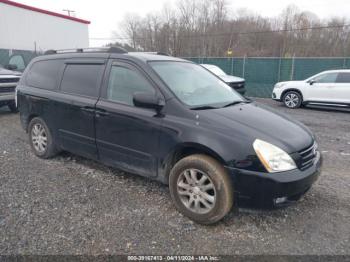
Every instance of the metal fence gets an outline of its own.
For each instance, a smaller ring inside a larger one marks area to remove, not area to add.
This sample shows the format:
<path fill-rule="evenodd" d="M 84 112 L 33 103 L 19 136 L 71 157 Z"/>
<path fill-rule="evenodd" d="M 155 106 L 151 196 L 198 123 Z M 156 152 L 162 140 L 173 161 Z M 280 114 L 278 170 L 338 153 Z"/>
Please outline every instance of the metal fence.
<path fill-rule="evenodd" d="M 297 58 L 264 58 L 246 57 L 240 58 L 222 57 L 218 58 L 214 57 L 201 58 L 197 57 L 187 57 L 185 59 L 202 64 L 213 64 L 218 66 L 228 74 L 245 78 L 246 82 L 246 96 L 271 98 L 272 89 L 275 83 L 282 81 L 297 80 L 301 80 L 325 70 L 350 68 L 350 58 Z"/>
<path fill-rule="evenodd" d="M 328 58 L 267 58 L 243 57 L 239 58 L 225 57 L 208 57 L 204 58 L 200 57 L 187 57 L 186 59 L 197 63 L 206 64 L 213 64 L 218 66 L 228 74 L 245 78 L 246 82 L 246 95 L 253 97 L 263 97 L 267 98 L 271 97 L 272 90 L 275 83 L 282 81 L 297 80 L 301 80 L 325 70 L 350 68 L 350 57 Z M 38 55 L 36 52 L 23 50 L 18 50 L 0 49 L 0 65 L 6 66 L 9 62 L 12 56 L 20 55 L 23 59 L 26 66 L 32 58 Z"/>

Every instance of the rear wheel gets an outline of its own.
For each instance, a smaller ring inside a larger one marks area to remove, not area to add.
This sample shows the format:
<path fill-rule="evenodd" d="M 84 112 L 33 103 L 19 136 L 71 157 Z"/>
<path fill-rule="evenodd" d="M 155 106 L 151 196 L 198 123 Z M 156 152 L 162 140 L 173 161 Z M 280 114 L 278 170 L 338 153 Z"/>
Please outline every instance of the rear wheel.
<path fill-rule="evenodd" d="M 217 160 L 205 155 L 192 155 L 182 159 L 175 165 L 171 171 L 169 179 L 169 185 L 171 196 L 177 209 L 186 216 L 198 223 L 205 224 L 211 224 L 216 222 L 223 218 L 230 210 L 233 204 L 233 187 L 230 179 L 224 167 Z"/>
<path fill-rule="evenodd" d="M 11 112 L 15 113 L 19 112 L 18 111 L 15 101 L 11 101 L 10 103 L 9 101 L 8 108 L 9 108 Z"/>
<path fill-rule="evenodd" d="M 293 109 L 298 108 L 301 106 L 302 102 L 302 98 L 300 94 L 301 93 L 299 93 L 295 91 L 287 91 L 283 97 L 283 101 L 286 107 Z"/>
<path fill-rule="evenodd" d="M 30 121 L 28 130 L 29 132 L 29 140 L 31 147 L 33 151 L 38 157 L 46 159 L 46 158 L 50 158 L 56 155 L 58 152 L 51 135 L 50 131 L 45 122 L 41 118 L 37 117 L 35 118 L 34 118 Z"/>

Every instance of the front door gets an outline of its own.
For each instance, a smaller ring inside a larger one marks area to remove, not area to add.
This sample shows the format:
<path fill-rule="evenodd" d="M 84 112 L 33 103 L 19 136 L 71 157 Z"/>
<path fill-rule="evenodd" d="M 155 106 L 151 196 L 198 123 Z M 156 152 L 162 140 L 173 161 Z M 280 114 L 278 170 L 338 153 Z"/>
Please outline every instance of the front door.
<path fill-rule="evenodd" d="M 157 176 L 156 170 L 157 164 L 156 151 L 158 150 L 159 134 L 162 119 L 154 109 L 150 109 L 135 107 L 133 101 L 133 94 L 136 92 L 149 92 L 154 94 L 159 92 L 145 74 L 144 74 L 133 65 L 128 63 L 115 61 L 110 63 L 109 72 L 105 82 L 101 97 L 96 105 L 96 140 L 99 156 L 102 161 L 106 163 L 131 172 L 146 176 Z"/>
<path fill-rule="evenodd" d="M 334 94 L 334 90 L 336 86 L 336 81 L 338 73 L 334 72 L 328 72 L 330 73 L 325 73 L 317 76 L 312 79 L 311 78 L 312 83 L 307 88 L 305 93 L 305 97 L 308 101 L 323 102 L 333 102 L 334 100 L 333 96 Z"/>

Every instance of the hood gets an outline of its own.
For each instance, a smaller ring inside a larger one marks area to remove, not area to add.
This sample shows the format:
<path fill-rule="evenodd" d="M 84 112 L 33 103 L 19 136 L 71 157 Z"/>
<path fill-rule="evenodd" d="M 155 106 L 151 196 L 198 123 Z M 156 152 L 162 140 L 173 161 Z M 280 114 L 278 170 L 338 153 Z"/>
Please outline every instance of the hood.
<path fill-rule="evenodd" d="M 282 84 L 283 85 L 288 84 L 292 84 L 305 83 L 305 81 L 301 80 L 299 81 L 285 81 L 276 83 L 276 85 L 278 85 Z"/>
<path fill-rule="evenodd" d="M 0 67 L 0 75 L 5 75 L 9 76 L 7 75 L 21 76 L 21 73 L 16 71 L 8 70 Z"/>
<path fill-rule="evenodd" d="M 246 104 L 239 104 L 224 108 L 201 111 L 200 118 L 212 129 L 226 136 L 230 136 L 236 141 L 244 142 L 245 145 L 254 143 L 253 142 L 258 138 L 282 148 L 286 152 L 291 154 L 301 150 L 311 145 L 314 139 L 312 134 L 306 126 L 266 106 L 253 102 Z"/>
<path fill-rule="evenodd" d="M 238 77 L 230 75 L 221 75 L 219 76 L 224 82 L 228 83 L 237 82 L 241 82 L 245 81 L 245 79 Z"/>

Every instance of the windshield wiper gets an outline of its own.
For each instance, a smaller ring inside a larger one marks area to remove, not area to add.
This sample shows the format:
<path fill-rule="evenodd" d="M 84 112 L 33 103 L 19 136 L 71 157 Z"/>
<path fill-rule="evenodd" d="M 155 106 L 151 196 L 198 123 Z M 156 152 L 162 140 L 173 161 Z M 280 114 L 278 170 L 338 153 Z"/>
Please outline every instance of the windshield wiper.
<path fill-rule="evenodd" d="M 235 101 L 231 102 L 223 106 L 223 108 L 231 106 L 238 104 L 244 103 L 244 101 Z"/>
<path fill-rule="evenodd" d="M 223 108 L 231 106 L 238 104 L 244 103 L 247 104 L 245 103 L 250 103 L 253 101 L 249 100 L 244 100 L 246 101 L 234 101 L 227 104 L 222 107 Z"/>
<path fill-rule="evenodd" d="M 192 107 L 191 110 L 199 110 L 214 109 L 219 109 L 216 107 L 211 106 L 206 105 L 202 106 Z"/>

